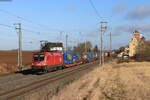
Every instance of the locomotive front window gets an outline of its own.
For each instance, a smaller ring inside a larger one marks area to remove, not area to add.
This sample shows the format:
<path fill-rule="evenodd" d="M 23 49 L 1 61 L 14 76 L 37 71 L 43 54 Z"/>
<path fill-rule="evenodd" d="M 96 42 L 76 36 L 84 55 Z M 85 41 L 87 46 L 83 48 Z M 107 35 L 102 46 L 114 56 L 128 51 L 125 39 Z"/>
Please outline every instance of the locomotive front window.
<path fill-rule="evenodd" d="M 34 61 L 44 61 L 44 55 L 34 55 Z"/>
<path fill-rule="evenodd" d="M 39 61 L 44 61 L 44 55 L 40 55 L 39 57 Z"/>
<path fill-rule="evenodd" d="M 38 61 L 38 57 L 39 59 L 38 55 L 34 55 L 34 61 Z"/>

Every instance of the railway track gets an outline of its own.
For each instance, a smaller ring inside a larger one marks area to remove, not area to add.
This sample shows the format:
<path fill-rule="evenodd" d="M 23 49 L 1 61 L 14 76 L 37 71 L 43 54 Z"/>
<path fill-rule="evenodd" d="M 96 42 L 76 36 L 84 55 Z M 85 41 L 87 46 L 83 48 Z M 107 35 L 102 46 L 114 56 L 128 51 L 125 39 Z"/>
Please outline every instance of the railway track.
<path fill-rule="evenodd" d="M 90 68 L 91 67 L 90 66 L 94 66 L 97 62 L 93 62 L 93 63 L 82 65 L 81 64 L 79 68 L 70 70 L 56 75 L 48 77 L 49 78 L 39 80 L 35 82 L 33 82 L 22 87 L 11 90 L 0 94 L 0 100 L 11 100 L 15 98 L 31 91 L 35 89 L 39 88 L 48 84 L 52 82 L 55 82 L 56 81 L 64 78 L 77 72 L 79 72 Z M 84 66 L 88 66 L 90 67 L 86 67 Z"/>

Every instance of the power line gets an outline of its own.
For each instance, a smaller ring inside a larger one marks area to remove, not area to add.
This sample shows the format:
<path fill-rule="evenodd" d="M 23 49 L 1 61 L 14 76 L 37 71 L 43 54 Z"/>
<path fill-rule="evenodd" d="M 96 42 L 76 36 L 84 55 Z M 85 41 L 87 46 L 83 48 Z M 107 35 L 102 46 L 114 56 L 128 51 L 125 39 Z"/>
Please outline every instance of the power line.
<path fill-rule="evenodd" d="M 36 33 L 39 35 L 41 32 L 31 30 L 27 29 L 23 29 L 22 27 L 22 30 L 27 32 Z M 5 24 L 0 24 L 0 26 L 7 27 L 8 28 L 10 28 L 13 29 L 11 28 L 15 29 L 15 27 Z"/>
<path fill-rule="evenodd" d="M 45 29 L 59 31 L 63 31 L 59 29 L 52 29 L 50 28 L 46 25 L 41 24 L 37 23 L 35 23 L 32 21 L 28 19 L 17 15 L 8 11 L 1 9 L 0 8 L 0 12 L 2 12 L 14 17 L 15 17 L 26 22 L 33 24 L 37 26 L 42 27 Z"/>
<path fill-rule="evenodd" d="M 21 29 L 24 31 L 28 32 L 35 33 L 39 35 L 41 32 L 31 30 L 27 29 Z"/>
<path fill-rule="evenodd" d="M 20 17 L 12 13 L 2 9 L 0 9 L 0 12 L 2 12 L 14 17 L 18 18 Z"/>
<path fill-rule="evenodd" d="M 93 0 L 89 0 L 89 2 L 94 10 L 94 11 L 97 16 L 97 17 L 101 19 L 102 18 L 99 13 L 94 4 L 92 1 Z"/>
<path fill-rule="evenodd" d="M 68 49 L 68 34 L 66 34 L 66 52 Z"/>
<path fill-rule="evenodd" d="M 1 9 L 0 8 L 0 12 L 4 13 L 19 19 L 25 22 L 29 23 L 33 25 L 35 25 L 41 28 L 52 31 L 56 31 L 60 32 L 63 31 L 64 33 L 65 30 L 54 28 L 50 28 L 49 26 L 38 23 L 36 23 L 29 19 L 23 17 L 15 14 L 11 12 Z M 93 8 L 94 6 L 92 2 Z M 76 29 L 74 30 L 72 31 L 76 31 Z M 96 12 L 98 13 L 97 9 Z M 100 17 L 99 13 L 98 16 Z M 96 9 L 96 8 L 95 7 L 95 9 Z M 79 29 L 77 29 L 77 30 L 78 30 Z"/>
<path fill-rule="evenodd" d="M 52 31 L 53 30 L 60 32 L 64 32 L 64 30 L 56 29 L 52 29 L 48 27 L 50 26 L 40 24 L 38 23 L 34 23 L 33 21 L 23 17 L 17 15 L 11 12 L 1 9 L 0 8 L 0 12 L 4 13 L 19 19 L 32 24 L 43 28 L 43 29 L 47 29 Z M 44 33 L 46 32 L 40 32 L 39 30 L 39 32 L 27 29 L 23 28 L 22 27 L 22 31 L 24 31 L 38 34 L 39 35 L 41 34 L 39 33 Z M 100 16 L 94 5 L 91 0 L 90 1 L 98 16 L 100 17 Z M 0 25 L 6 27 L 15 29 L 14 28 L 14 27 L 9 25 L 1 24 Z"/>
<path fill-rule="evenodd" d="M 44 33 L 46 32 L 36 31 L 24 28 L 22 28 L 22 31 L 27 32 L 33 33 L 39 35 L 42 33 Z M 4 24 L 0 24 L 0 26 L 5 27 L 12 29 L 15 29 L 15 27 L 10 25 Z M 52 37 L 52 36 L 51 35 L 51 37 Z"/>
<path fill-rule="evenodd" d="M 4 24 L 0 24 L 0 26 L 6 27 L 9 28 L 15 28 L 12 26 Z"/>
<path fill-rule="evenodd" d="M 36 31 L 24 28 L 20 29 L 25 32 L 33 33 L 39 35 L 42 33 L 46 33 L 44 32 Z M 15 29 L 15 27 L 10 25 L 4 24 L 0 24 L 0 26 L 12 29 L 16 30 Z M 51 37 L 52 37 L 52 36 L 51 35 Z M 30 36 L 30 38 L 31 38 L 31 37 Z M 33 40 L 34 40 L 34 39 L 33 38 Z"/>

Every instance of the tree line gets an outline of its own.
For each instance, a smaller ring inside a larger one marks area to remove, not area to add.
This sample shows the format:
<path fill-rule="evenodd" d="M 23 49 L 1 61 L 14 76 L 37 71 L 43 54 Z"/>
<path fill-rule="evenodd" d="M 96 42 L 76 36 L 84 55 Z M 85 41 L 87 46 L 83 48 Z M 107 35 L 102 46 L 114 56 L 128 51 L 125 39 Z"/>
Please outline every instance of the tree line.
<path fill-rule="evenodd" d="M 75 46 L 72 48 L 73 47 L 68 47 L 67 50 L 75 52 L 84 53 L 85 52 L 89 52 L 98 53 L 99 51 L 98 46 L 96 45 L 93 46 L 91 42 L 90 41 L 86 41 L 86 42 L 79 43 Z"/>

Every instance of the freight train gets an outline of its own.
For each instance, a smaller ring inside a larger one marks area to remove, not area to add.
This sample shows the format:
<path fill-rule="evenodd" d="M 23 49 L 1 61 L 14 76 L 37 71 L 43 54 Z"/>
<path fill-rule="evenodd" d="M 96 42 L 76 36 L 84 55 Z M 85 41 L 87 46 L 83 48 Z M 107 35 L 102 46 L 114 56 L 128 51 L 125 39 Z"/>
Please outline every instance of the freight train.
<path fill-rule="evenodd" d="M 32 70 L 38 72 L 36 71 L 41 72 L 48 72 L 48 71 L 61 69 L 75 66 L 82 64 L 91 62 L 96 60 L 97 58 L 93 53 L 89 52 L 83 53 L 83 54 L 75 52 L 69 51 L 63 51 L 63 44 L 61 43 L 56 43 L 46 42 L 43 44 L 41 44 L 41 48 L 40 52 L 37 52 L 33 54 L 32 63 Z"/>

